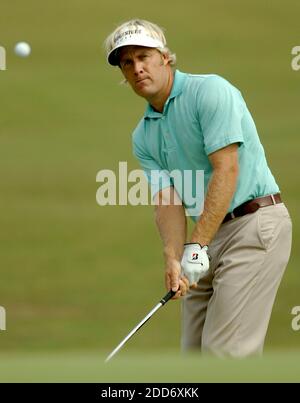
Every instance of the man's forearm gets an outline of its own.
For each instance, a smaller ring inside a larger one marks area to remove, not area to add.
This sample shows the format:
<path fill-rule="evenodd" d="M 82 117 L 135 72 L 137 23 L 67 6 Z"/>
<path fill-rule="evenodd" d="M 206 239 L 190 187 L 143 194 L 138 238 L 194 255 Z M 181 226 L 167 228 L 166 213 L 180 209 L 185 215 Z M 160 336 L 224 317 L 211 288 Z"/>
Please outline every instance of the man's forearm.
<path fill-rule="evenodd" d="M 177 299 L 185 295 L 189 287 L 189 280 L 182 273 L 181 262 L 183 251 L 185 241 L 186 243 L 187 224 L 184 207 L 183 206 L 181 200 L 173 187 L 169 187 L 162 190 L 156 195 L 155 200 L 156 205 L 155 214 L 156 224 L 163 242 L 164 262 L 165 273 L 164 274 L 166 290 L 172 289 L 176 293 L 173 299 Z"/>
<path fill-rule="evenodd" d="M 155 210 L 155 220 L 163 243 L 164 257 L 166 262 L 173 259 L 180 260 L 183 250 L 183 246 L 186 241 L 187 226 L 185 213 L 184 209 L 182 205 L 170 205 L 166 206 L 157 206 Z"/>
<path fill-rule="evenodd" d="M 207 194 L 205 200 L 203 212 L 192 233 L 191 242 L 196 242 L 202 245 L 208 245 L 213 239 L 227 212 L 236 188 L 238 174 L 237 170 L 231 170 L 225 171 L 220 169 L 214 171 L 209 184 Z"/>

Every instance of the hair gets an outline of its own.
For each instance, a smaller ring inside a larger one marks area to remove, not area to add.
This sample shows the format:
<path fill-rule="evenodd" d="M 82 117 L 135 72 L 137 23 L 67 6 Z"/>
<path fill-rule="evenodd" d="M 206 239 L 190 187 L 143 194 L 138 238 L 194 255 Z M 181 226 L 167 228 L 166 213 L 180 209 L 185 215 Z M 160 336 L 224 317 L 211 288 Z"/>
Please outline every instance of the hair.
<path fill-rule="evenodd" d="M 169 56 L 169 63 L 172 67 L 176 65 L 176 54 L 171 52 L 167 46 L 166 39 L 164 33 L 164 29 L 153 23 L 145 20 L 139 19 L 133 19 L 119 25 L 106 39 L 104 42 L 104 47 L 107 54 L 113 49 L 115 42 L 116 38 L 122 30 L 126 27 L 131 26 L 137 29 L 141 26 L 146 30 L 147 30 L 151 37 L 155 39 L 159 39 L 163 43 L 164 47 L 162 48 L 156 48 L 161 54 Z"/>

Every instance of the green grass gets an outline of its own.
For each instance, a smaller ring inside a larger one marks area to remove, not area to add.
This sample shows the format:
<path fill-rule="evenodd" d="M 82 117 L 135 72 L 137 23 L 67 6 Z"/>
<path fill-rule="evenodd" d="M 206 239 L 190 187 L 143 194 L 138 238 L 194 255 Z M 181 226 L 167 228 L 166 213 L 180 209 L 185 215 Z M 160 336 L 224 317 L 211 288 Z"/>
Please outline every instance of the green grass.
<path fill-rule="evenodd" d="M 188 8 L 180 0 L 152 1 L 151 6 L 143 6 L 135 0 L 115 4 L 108 1 L 86 0 L 71 0 L 42 3 L 35 0 L 10 2 L 6 0 L 1 3 L 0 24 L 0 44 L 7 49 L 7 71 L 0 71 L 0 304 L 7 309 L 7 332 L 0 332 L 0 351 L 49 351 L 53 354 L 66 350 L 111 348 L 148 312 L 164 292 L 161 245 L 154 225 L 152 207 L 101 207 L 96 204 L 96 173 L 102 169 L 117 169 L 119 161 L 128 161 L 128 169 L 139 168 L 131 153 L 131 134 L 146 105 L 126 87 L 119 85 L 121 74 L 106 65 L 101 45 L 105 37 L 119 22 L 138 15 L 157 22 L 166 28 L 170 47 L 177 53 L 179 70 L 195 73 L 219 73 L 240 88 L 254 117 L 269 161 L 291 213 L 294 225 L 294 245 L 292 257 L 277 298 L 266 342 L 267 347 L 291 350 L 299 348 L 299 334 L 291 329 L 291 308 L 300 304 L 299 216 L 298 211 L 300 196 L 298 175 L 299 134 L 299 86 L 300 72 L 291 71 L 291 48 L 299 44 L 299 2 L 295 0 L 282 1 L 238 0 L 191 1 Z M 177 349 L 180 335 L 180 311 L 178 303 L 172 303 L 156 316 L 134 341 L 137 351 L 150 352 L 166 348 Z M 32 44 L 32 55 L 26 59 L 17 58 L 12 51 L 14 44 L 22 39 Z M 48 362 L 53 370 L 64 362 L 57 358 L 44 360 L 37 355 L 33 362 L 41 366 Z M 77 359 L 88 368 L 89 362 L 97 368 L 99 358 L 81 356 Z M 69 364 L 77 360 L 70 356 Z"/>
<path fill-rule="evenodd" d="M 107 363 L 104 363 L 105 355 L 97 351 L 91 352 L 72 352 L 61 354 L 54 353 L 26 354 L 0 354 L 0 382 L 110 382 L 166 382 L 170 383 L 193 382 L 197 383 L 208 382 L 300 382 L 300 352 L 282 353 L 270 353 L 262 358 L 250 358 L 241 360 L 210 358 L 197 355 L 179 356 L 175 353 L 169 352 L 158 354 L 128 354 L 120 353 Z"/>

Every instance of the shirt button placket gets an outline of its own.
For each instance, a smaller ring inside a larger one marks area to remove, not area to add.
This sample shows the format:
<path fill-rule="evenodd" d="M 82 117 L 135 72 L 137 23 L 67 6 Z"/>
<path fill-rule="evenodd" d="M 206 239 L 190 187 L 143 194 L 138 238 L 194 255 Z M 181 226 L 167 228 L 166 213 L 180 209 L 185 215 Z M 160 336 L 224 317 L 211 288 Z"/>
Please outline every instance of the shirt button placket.
<path fill-rule="evenodd" d="M 167 152 L 170 147 L 170 144 L 169 133 L 167 125 L 166 126 L 165 116 L 163 115 L 161 119 L 162 119 L 162 127 L 165 140 L 167 150 Z"/>

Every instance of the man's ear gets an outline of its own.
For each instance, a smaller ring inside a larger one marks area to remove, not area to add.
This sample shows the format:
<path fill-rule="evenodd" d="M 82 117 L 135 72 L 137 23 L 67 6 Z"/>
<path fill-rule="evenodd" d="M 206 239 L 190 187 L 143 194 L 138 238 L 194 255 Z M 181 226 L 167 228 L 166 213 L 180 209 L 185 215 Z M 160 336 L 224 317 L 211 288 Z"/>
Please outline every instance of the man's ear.
<path fill-rule="evenodd" d="M 162 55 L 162 62 L 163 62 L 162 64 L 166 66 L 167 65 L 170 63 L 170 58 L 168 53 L 165 54 L 165 53 L 160 54 Z"/>

